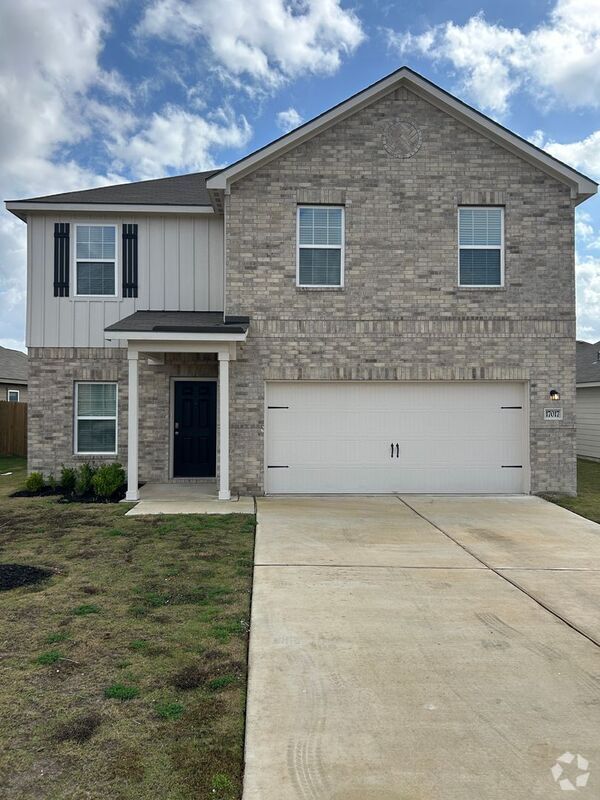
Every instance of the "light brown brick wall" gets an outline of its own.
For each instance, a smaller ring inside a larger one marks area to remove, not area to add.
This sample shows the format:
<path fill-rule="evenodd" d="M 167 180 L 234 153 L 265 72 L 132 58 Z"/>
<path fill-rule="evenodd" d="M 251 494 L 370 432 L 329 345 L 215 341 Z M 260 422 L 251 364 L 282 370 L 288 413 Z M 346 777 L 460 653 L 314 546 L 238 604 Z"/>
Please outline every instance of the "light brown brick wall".
<path fill-rule="evenodd" d="M 568 188 L 404 89 L 398 91 L 235 183 L 227 200 L 227 313 L 251 315 L 250 337 L 232 365 L 232 485 L 243 492 L 263 491 L 263 426 L 264 381 L 271 379 L 447 380 L 522 379 L 530 381 L 530 441 L 533 491 L 575 491 L 574 410 L 575 309 L 574 304 L 573 209 Z M 296 288 L 296 208 L 300 202 L 343 202 L 346 210 L 345 288 L 311 291 Z M 505 287 L 496 289 L 458 289 L 457 284 L 457 207 L 461 204 L 501 204 L 505 206 Z M 383 129 L 388 122 L 409 119 L 422 130 L 422 147 L 409 159 L 392 158 L 383 147 Z M 542 417 L 550 387 L 561 390 L 564 421 L 545 424 Z"/>

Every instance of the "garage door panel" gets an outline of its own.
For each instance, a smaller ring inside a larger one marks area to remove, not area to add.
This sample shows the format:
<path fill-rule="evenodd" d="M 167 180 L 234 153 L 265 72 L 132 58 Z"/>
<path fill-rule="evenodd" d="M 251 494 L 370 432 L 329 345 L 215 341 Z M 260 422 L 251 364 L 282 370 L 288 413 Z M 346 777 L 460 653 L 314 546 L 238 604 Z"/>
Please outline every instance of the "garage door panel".
<path fill-rule="evenodd" d="M 268 492 L 522 492 L 526 487 L 526 432 L 523 383 L 383 383 L 351 382 L 327 383 L 290 382 L 268 384 L 267 392 L 266 460 Z M 390 446 L 399 443 L 393 455 Z"/>

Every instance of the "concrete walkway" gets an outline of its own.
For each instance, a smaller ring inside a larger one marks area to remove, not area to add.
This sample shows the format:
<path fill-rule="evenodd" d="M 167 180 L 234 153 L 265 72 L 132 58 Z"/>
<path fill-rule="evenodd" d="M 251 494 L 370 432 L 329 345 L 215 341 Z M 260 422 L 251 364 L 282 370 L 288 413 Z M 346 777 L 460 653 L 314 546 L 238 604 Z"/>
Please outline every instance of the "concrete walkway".
<path fill-rule="evenodd" d="M 140 488 L 140 499 L 134 507 L 127 512 L 125 516 L 134 516 L 164 514 L 230 514 L 234 513 L 255 514 L 254 498 L 233 496 L 231 500 L 219 500 L 217 495 L 216 484 L 212 481 L 195 483 L 147 483 Z"/>
<path fill-rule="evenodd" d="M 421 497 L 268 498 L 258 500 L 258 524 L 252 615 L 244 800 L 496 800 L 565 797 L 549 770 L 566 750 L 590 760 L 590 776 L 578 797 L 600 798 L 600 651 L 594 642 L 600 568 L 600 527 L 536 498 L 447 498 Z M 577 771 L 572 763 L 561 777 L 576 779 Z"/>

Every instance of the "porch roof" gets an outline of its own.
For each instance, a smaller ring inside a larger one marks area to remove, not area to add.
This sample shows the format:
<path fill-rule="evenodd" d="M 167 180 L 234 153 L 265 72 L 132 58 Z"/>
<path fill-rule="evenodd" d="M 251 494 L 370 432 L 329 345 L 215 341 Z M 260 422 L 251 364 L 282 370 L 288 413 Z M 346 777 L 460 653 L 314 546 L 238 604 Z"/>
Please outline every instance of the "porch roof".
<path fill-rule="evenodd" d="M 241 316 L 226 316 L 221 312 L 159 311 L 147 310 L 149 311 L 138 311 L 112 324 L 105 328 L 105 334 L 115 334 L 115 338 L 135 339 L 140 338 L 160 338 L 164 334 L 169 334 L 169 340 L 175 335 L 181 335 L 188 339 L 188 335 L 230 337 L 236 340 L 245 340 L 249 325 L 249 317 Z"/>

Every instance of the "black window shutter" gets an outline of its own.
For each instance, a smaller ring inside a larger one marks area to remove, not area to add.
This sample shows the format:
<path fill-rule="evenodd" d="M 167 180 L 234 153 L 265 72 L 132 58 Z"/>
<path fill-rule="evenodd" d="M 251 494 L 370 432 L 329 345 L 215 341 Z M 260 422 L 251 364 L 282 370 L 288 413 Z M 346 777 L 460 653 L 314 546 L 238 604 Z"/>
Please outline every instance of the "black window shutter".
<path fill-rule="evenodd" d="M 54 228 L 54 296 L 65 297 L 69 297 L 69 268 L 70 258 L 69 254 L 70 248 L 70 223 L 55 223 Z"/>
<path fill-rule="evenodd" d="M 123 258 L 122 281 L 123 297 L 138 297 L 138 224 L 123 224 L 122 229 L 122 246 Z"/>

